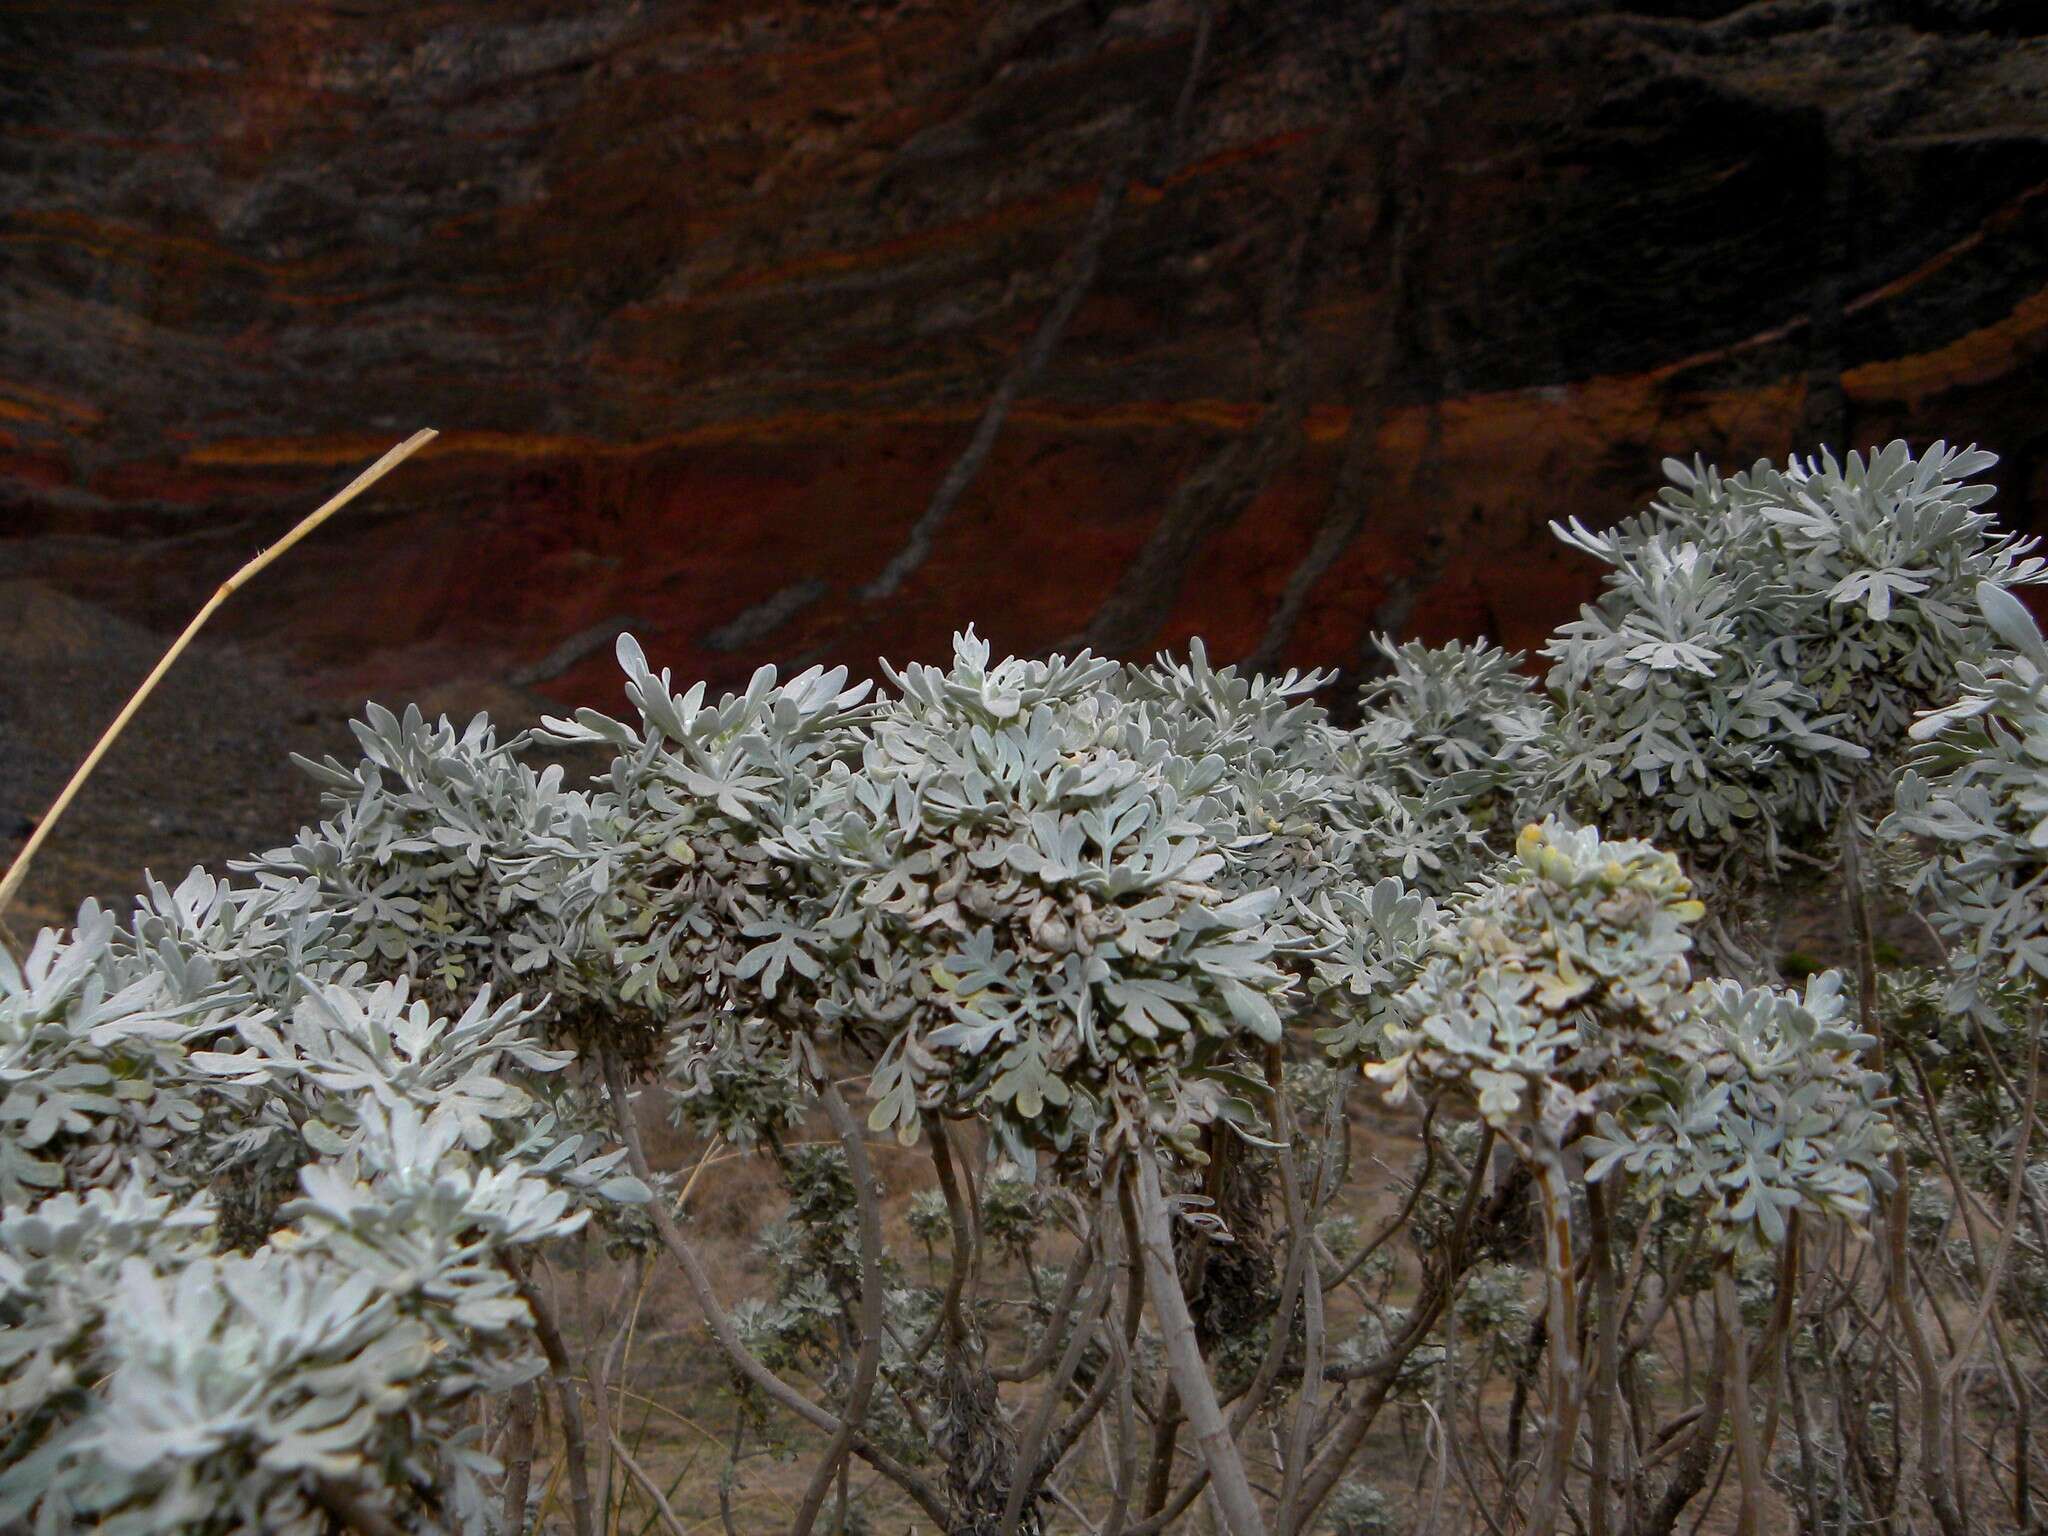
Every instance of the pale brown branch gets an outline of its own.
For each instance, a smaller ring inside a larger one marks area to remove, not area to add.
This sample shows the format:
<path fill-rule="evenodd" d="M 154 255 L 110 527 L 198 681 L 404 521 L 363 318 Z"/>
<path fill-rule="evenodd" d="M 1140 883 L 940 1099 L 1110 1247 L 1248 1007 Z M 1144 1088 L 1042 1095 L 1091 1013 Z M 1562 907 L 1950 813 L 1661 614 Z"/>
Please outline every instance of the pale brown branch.
<path fill-rule="evenodd" d="M 614 1429 L 607 1429 L 612 1452 L 627 1472 L 654 1504 L 659 1520 L 670 1536 L 686 1536 L 685 1530 L 676 1516 L 663 1491 L 625 1446 Z"/>
<path fill-rule="evenodd" d="M 1171 1221 L 1154 1158 L 1143 1151 L 1134 1158 L 1141 1248 L 1150 1296 L 1159 1322 L 1168 1366 L 1208 1473 L 1223 1523 L 1230 1536 L 1264 1536 L 1265 1525 L 1229 1427 L 1224 1419 L 1194 1335 L 1194 1324 L 1181 1289 L 1172 1246 Z"/>
<path fill-rule="evenodd" d="M 691 1293 L 727 1360 L 772 1401 L 826 1433 L 836 1436 L 842 1427 L 839 1416 L 814 1403 L 763 1364 L 742 1342 L 731 1316 L 719 1302 L 707 1268 L 677 1226 L 665 1202 L 657 1198 L 647 1205 L 659 1240 L 683 1272 Z M 606 1049 L 601 1056 L 602 1069 L 613 1104 L 614 1117 L 635 1176 L 652 1187 L 654 1180 L 628 1097 L 624 1069 L 616 1054 Z M 951 1516 L 943 1500 L 925 1479 L 874 1444 L 862 1433 L 852 1441 L 853 1451 L 911 1496 L 942 1528 Z"/>
<path fill-rule="evenodd" d="M 884 1331 L 882 1253 L 879 1207 L 880 1186 L 867 1155 L 860 1127 L 829 1077 L 822 1079 L 821 1099 L 845 1150 L 856 1198 L 858 1229 L 861 1339 L 851 1386 L 839 1427 L 816 1469 L 791 1525 L 792 1536 L 808 1536 L 865 1418 L 878 1374 Z"/>
<path fill-rule="evenodd" d="M 572 1366 L 553 1309 L 542 1292 L 532 1282 L 515 1254 L 508 1249 L 500 1253 L 501 1262 L 533 1317 L 536 1334 L 546 1358 L 561 1409 L 572 1517 L 577 1536 L 594 1536 L 592 1500 L 588 1471 L 588 1454 L 582 1413 Z"/>

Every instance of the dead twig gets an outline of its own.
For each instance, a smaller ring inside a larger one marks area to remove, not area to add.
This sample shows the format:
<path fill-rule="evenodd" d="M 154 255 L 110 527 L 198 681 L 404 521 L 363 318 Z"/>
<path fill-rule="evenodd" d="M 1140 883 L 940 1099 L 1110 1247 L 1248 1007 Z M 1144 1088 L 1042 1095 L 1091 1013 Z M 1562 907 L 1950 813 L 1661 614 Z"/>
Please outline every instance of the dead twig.
<path fill-rule="evenodd" d="M 427 428 L 391 449 L 336 495 L 303 520 L 273 546 L 260 553 L 223 582 L 175 640 L 138 687 L 57 796 L 0 881 L 0 913 L 6 909 L 24 881 L 36 854 L 113 744 L 192 640 L 227 598 L 397 466 L 439 435 Z"/>

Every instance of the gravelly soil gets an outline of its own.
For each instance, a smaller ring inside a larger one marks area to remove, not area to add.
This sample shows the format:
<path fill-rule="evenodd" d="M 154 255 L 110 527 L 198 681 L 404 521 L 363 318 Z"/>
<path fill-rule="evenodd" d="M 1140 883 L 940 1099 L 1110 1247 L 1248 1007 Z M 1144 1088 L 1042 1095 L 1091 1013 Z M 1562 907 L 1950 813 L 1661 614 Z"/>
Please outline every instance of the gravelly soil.
<path fill-rule="evenodd" d="M 42 925 L 67 922 L 87 896 L 124 909 L 146 870 L 173 881 L 197 863 L 223 872 L 228 859 L 284 840 L 319 811 L 318 790 L 290 761 L 290 754 L 354 756 L 347 723 L 360 701 L 313 697 L 273 660 L 202 639 L 175 666 L 96 772 L 46 845 L 5 921 L 24 942 Z M 34 581 L 0 579 L 0 860 L 11 860 L 64 782 L 166 647 L 168 639 Z M 421 701 L 431 711 L 465 715 L 480 706 L 525 725 L 538 713 L 530 701 L 502 687 L 457 684 Z"/>

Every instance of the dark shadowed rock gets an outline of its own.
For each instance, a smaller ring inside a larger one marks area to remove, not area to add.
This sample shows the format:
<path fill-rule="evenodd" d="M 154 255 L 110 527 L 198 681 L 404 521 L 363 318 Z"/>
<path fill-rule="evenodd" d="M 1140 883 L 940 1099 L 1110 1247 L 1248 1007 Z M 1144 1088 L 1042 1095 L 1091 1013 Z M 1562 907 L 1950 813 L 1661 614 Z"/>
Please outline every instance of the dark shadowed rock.
<path fill-rule="evenodd" d="M 0 561 L 151 627 L 181 619 L 229 568 L 383 447 L 422 424 L 444 439 L 227 610 L 242 643 L 286 652 L 309 688 L 393 696 L 441 677 L 519 676 L 574 701 L 615 696 L 609 647 L 571 644 L 630 613 L 658 661 L 730 682 L 760 662 L 933 654 L 969 619 L 1015 650 L 1089 636 L 1131 653 L 1205 632 L 1220 655 L 1350 663 L 1374 623 L 1534 642 L 1590 591 L 1590 571 L 1549 539 L 1548 518 L 1612 519 L 1641 503 L 1668 452 L 1743 462 L 1811 440 L 1975 438 L 1999 449 L 2007 517 L 2026 522 L 2048 491 L 2048 16 L 2031 0 L 1513 0 L 1220 4 L 1191 90 L 1197 0 L 778 4 L 72 5 L 11 6 L 0 52 Z M 984 460 L 940 516 L 920 521 L 1010 378 Z M 1016 366 L 1064 303 L 1041 367 Z"/>

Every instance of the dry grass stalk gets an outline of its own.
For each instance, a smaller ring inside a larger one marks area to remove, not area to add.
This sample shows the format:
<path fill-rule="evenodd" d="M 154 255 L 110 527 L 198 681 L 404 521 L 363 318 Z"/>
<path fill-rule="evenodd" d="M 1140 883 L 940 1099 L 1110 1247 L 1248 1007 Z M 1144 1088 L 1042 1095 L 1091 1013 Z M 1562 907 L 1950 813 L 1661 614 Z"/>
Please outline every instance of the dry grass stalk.
<path fill-rule="evenodd" d="M 26 877 L 34 857 L 101 760 L 174 663 L 227 598 L 397 466 L 439 435 L 426 428 L 391 449 L 336 495 L 304 519 L 274 545 L 258 554 L 221 584 L 148 674 L 68 781 L 0 881 L 0 914 L 4 912 Z"/>

